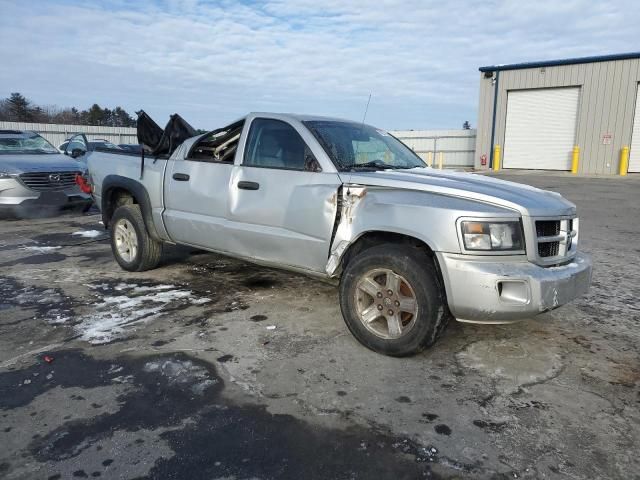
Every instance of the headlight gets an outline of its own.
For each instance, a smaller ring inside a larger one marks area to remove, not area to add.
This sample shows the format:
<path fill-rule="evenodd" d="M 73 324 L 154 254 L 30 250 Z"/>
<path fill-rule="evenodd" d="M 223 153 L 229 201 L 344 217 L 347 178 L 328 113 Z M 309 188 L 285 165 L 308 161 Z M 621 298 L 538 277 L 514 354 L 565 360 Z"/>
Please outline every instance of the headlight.
<path fill-rule="evenodd" d="M 466 250 L 497 251 L 515 251 L 524 250 L 524 245 L 522 229 L 520 221 L 490 222 L 464 221 L 461 222 L 463 242 Z"/>
<path fill-rule="evenodd" d="M 9 173 L 0 171 L 0 179 L 4 179 L 13 178 L 14 176 L 14 175 Z"/>

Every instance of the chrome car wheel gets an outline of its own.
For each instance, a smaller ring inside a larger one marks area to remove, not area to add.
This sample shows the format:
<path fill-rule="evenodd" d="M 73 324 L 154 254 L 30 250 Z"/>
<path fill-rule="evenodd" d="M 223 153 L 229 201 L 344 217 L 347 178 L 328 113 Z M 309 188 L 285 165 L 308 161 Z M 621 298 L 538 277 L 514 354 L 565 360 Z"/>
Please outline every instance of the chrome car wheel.
<path fill-rule="evenodd" d="M 418 306 L 414 290 L 406 279 L 389 269 L 376 269 L 365 273 L 357 283 L 355 295 L 355 305 L 360 320 L 367 330 L 379 337 L 385 339 L 397 339 L 408 333 L 415 324 L 418 313 Z"/>
<path fill-rule="evenodd" d="M 133 262 L 136 257 L 138 250 L 138 241 L 137 234 L 132 223 L 128 220 L 124 218 L 120 218 L 114 226 L 115 245 L 119 256 L 126 262 Z"/>

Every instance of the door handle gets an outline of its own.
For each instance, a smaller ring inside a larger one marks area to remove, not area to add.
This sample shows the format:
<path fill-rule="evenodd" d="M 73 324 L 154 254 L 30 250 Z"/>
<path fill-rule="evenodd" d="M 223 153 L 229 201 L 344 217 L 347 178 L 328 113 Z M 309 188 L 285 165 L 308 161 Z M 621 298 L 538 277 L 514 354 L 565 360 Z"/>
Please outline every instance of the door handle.
<path fill-rule="evenodd" d="M 180 173 L 174 173 L 173 175 L 173 179 L 177 181 L 189 181 L 190 177 L 188 174 Z"/>
<path fill-rule="evenodd" d="M 237 185 L 238 189 L 253 190 L 258 190 L 259 188 L 259 183 L 250 181 L 239 181 Z"/>

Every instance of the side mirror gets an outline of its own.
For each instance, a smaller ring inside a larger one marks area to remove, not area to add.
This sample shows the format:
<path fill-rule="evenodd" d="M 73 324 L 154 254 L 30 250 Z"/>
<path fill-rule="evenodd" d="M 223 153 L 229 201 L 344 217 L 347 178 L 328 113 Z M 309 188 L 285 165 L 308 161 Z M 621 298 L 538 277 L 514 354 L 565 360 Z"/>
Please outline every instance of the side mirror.
<path fill-rule="evenodd" d="M 85 151 L 79 148 L 74 148 L 71 153 L 71 157 L 75 159 L 85 154 Z"/>

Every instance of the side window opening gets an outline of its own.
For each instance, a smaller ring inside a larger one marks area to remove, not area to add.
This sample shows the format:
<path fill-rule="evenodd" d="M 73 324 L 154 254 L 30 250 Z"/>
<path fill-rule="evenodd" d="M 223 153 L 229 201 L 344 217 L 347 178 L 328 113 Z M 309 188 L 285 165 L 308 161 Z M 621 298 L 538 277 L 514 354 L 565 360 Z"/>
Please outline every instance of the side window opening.
<path fill-rule="evenodd" d="M 239 140 L 244 124 L 244 119 L 230 125 L 213 131 L 203 137 L 192 149 L 189 159 L 221 163 L 233 163 Z"/>
<path fill-rule="evenodd" d="M 298 132 L 289 124 L 279 120 L 258 118 L 254 120 L 251 127 L 243 161 L 244 166 L 319 172 L 321 168 L 315 157 Z"/>
<path fill-rule="evenodd" d="M 72 154 L 74 150 L 79 151 L 83 153 L 87 153 L 87 146 L 84 139 L 83 135 L 79 134 L 71 138 L 68 143 L 65 150 L 67 153 Z"/>

